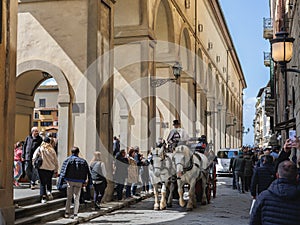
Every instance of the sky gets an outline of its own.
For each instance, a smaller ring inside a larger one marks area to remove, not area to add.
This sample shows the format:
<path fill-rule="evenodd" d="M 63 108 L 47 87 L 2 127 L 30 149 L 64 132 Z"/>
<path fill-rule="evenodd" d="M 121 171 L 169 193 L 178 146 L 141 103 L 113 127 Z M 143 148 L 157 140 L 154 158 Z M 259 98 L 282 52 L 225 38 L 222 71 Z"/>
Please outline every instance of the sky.
<path fill-rule="evenodd" d="M 264 64 L 263 52 L 270 52 L 270 46 L 269 41 L 263 38 L 263 18 L 270 18 L 269 7 L 269 0 L 219 0 L 232 40 L 239 58 L 246 81 L 247 87 L 244 91 L 244 117 L 243 121 L 245 129 L 250 128 L 250 132 L 248 134 L 244 134 L 243 143 L 245 145 L 253 145 L 254 141 L 253 120 L 255 116 L 255 109 L 256 97 L 260 88 L 265 87 L 269 80 L 270 72 L 269 67 L 265 67 Z"/>
<path fill-rule="evenodd" d="M 255 109 L 256 97 L 260 88 L 265 87 L 269 80 L 269 68 L 264 66 L 263 52 L 270 52 L 270 45 L 268 41 L 263 38 L 263 18 L 269 18 L 269 0 L 219 0 L 231 37 L 241 64 L 242 69 L 246 80 L 247 87 L 244 91 L 244 120 L 243 122 L 245 129 L 250 128 L 250 133 L 244 134 L 243 141 L 243 145 L 253 145 L 254 141 L 253 120 L 255 116 Z M 46 81 L 47 85 L 55 84 L 55 80 L 51 79 Z"/>

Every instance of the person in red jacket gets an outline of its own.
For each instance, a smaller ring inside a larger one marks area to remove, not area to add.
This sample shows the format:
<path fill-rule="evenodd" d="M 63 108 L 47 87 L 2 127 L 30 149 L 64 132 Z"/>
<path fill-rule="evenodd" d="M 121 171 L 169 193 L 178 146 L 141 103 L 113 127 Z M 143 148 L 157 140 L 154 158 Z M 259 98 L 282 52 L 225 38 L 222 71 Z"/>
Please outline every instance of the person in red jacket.
<path fill-rule="evenodd" d="M 23 173 L 22 164 L 22 147 L 24 143 L 24 141 L 20 141 L 16 143 L 14 151 L 14 183 L 13 181 L 14 186 L 18 187 L 20 186 L 19 182 L 18 182 Z"/>

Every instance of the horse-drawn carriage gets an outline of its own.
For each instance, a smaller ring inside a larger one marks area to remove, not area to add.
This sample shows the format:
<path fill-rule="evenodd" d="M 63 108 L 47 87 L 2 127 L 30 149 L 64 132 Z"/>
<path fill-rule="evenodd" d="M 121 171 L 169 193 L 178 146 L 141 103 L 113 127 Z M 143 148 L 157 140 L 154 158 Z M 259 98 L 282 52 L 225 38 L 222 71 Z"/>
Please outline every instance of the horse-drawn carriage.
<path fill-rule="evenodd" d="M 179 203 L 183 208 L 186 204 L 188 210 L 192 210 L 192 208 L 196 207 L 197 200 L 201 201 L 202 204 L 210 203 L 211 198 L 211 194 L 213 191 L 213 197 L 216 197 L 216 181 L 215 158 L 215 153 L 207 147 L 202 153 L 197 147 L 197 143 L 198 139 L 193 138 L 187 143 L 180 143 L 176 148 L 171 151 L 167 149 L 165 145 L 159 147 L 152 150 L 152 164 L 149 166 L 150 178 L 154 188 L 154 192 L 155 200 L 154 209 L 164 209 L 172 204 L 172 194 L 175 186 L 172 180 L 177 179 L 177 187 L 179 198 Z M 189 197 L 187 205 L 183 197 L 183 188 L 187 183 L 189 188 L 188 195 Z M 162 184 L 161 192 L 163 193 L 159 205 L 158 201 L 158 184 Z M 166 203 L 166 189 L 171 194 L 168 198 L 168 203 Z"/>

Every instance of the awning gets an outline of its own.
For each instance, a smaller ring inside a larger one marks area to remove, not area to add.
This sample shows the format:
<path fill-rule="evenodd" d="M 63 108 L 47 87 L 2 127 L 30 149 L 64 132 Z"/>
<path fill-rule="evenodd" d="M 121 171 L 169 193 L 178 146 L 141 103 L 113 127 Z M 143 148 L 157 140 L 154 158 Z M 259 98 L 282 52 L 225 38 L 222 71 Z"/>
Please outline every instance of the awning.
<path fill-rule="evenodd" d="M 278 123 L 275 127 L 276 132 L 277 131 L 286 130 L 292 128 L 296 129 L 296 119 L 295 118 L 282 122 Z"/>

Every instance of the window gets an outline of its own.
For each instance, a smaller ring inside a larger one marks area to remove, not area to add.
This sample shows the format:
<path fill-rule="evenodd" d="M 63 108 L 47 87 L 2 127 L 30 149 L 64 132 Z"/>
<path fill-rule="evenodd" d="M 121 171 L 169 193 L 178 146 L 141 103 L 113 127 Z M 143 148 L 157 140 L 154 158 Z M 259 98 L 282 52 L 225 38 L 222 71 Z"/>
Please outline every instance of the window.
<path fill-rule="evenodd" d="M 39 107 L 46 107 L 46 99 L 39 99 Z"/>
<path fill-rule="evenodd" d="M 44 110 L 40 111 L 40 114 L 43 115 L 51 115 L 51 110 Z"/>
<path fill-rule="evenodd" d="M 45 122 L 41 122 L 41 126 L 45 127 L 48 126 L 52 126 L 52 122 L 50 121 L 43 121 Z"/>
<path fill-rule="evenodd" d="M 36 120 L 34 123 L 33 121 L 33 126 L 36 127 L 38 127 L 38 122 Z"/>
<path fill-rule="evenodd" d="M 39 119 L 39 113 L 37 112 L 34 113 L 34 118 L 37 119 Z"/>

